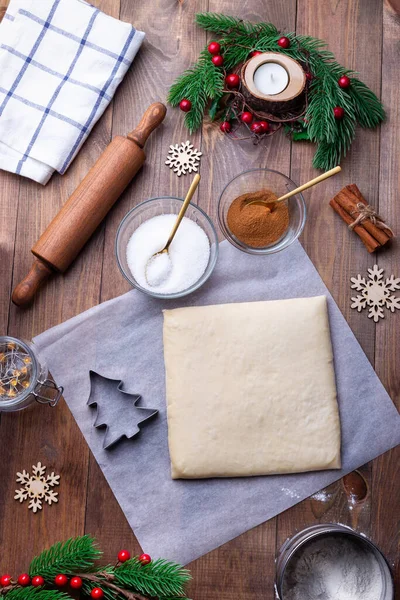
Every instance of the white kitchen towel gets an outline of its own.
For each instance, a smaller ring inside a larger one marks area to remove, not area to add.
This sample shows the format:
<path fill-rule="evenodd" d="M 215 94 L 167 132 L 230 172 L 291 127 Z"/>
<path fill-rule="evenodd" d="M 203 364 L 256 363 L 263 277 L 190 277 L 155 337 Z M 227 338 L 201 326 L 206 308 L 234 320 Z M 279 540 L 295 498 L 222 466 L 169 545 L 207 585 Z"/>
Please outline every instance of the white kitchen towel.
<path fill-rule="evenodd" d="M 0 168 L 28 177 L 45 185 L 55 170 L 63 174 L 71 163 L 93 127 L 108 105 L 134 58 L 144 38 L 144 33 L 136 30 L 133 26 L 106 15 L 83 0 L 11 0 L 0 27 Z"/>

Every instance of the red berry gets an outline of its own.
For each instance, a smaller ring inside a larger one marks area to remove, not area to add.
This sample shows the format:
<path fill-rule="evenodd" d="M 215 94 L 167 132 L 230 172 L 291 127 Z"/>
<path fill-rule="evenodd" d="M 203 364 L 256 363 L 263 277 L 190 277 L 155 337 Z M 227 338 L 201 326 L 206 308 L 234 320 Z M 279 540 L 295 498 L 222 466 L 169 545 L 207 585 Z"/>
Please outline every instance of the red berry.
<path fill-rule="evenodd" d="M 339 120 L 343 119 L 345 112 L 343 108 L 339 106 L 335 107 L 334 107 L 333 111 L 335 119 Z"/>
<path fill-rule="evenodd" d="M 6 587 L 10 585 L 11 583 L 11 575 L 5 574 L 0 577 L 0 584 L 2 587 Z"/>
<path fill-rule="evenodd" d="M 265 121 L 259 121 L 258 123 L 261 129 L 261 132 L 264 133 L 268 131 L 269 129 L 269 123 Z"/>
<path fill-rule="evenodd" d="M 179 108 L 184 112 L 188 112 L 191 110 L 192 104 L 190 100 L 184 98 L 184 99 L 181 100 L 179 104 Z"/>
<path fill-rule="evenodd" d="M 221 55 L 217 54 L 218 55 L 214 55 L 211 60 L 212 60 L 213 64 L 218 67 L 222 66 L 224 61 L 223 57 Z"/>
<path fill-rule="evenodd" d="M 231 130 L 231 124 L 229 121 L 225 121 L 220 124 L 220 130 L 225 133 L 229 133 Z"/>
<path fill-rule="evenodd" d="M 19 575 L 18 580 L 17 580 L 19 585 L 22 586 L 26 586 L 30 584 L 31 580 L 30 576 L 26 573 L 22 573 L 24 574 Z"/>
<path fill-rule="evenodd" d="M 346 89 L 350 87 L 351 83 L 351 81 L 349 77 L 347 76 L 343 76 L 339 78 L 338 83 L 339 87 Z"/>
<path fill-rule="evenodd" d="M 250 124 L 253 120 L 253 116 L 251 112 L 245 111 L 240 116 L 241 121 L 247 124 Z"/>
<path fill-rule="evenodd" d="M 92 589 L 90 594 L 92 598 L 96 600 L 100 600 L 104 595 L 104 593 L 102 589 L 98 587 L 96 587 Z"/>
<path fill-rule="evenodd" d="M 79 589 L 82 587 L 83 583 L 81 578 L 77 576 L 71 578 L 70 583 L 71 588 L 75 589 Z"/>
<path fill-rule="evenodd" d="M 139 557 L 139 561 L 142 565 L 146 565 L 150 563 L 151 562 L 151 558 L 150 555 L 146 554 L 141 554 Z"/>
<path fill-rule="evenodd" d="M 228 88 L 238 88 L 240 84 L 240 79 L 239 75 L 232 73 L 233 74 L 228 74 L 225 79 L 226 84 Z"/>
<path fill-rule="evenodd" d="M 262 52 L 257 50 L 253 50 L 255 51 L 250 52 L 250 57 L 254 57 L 259 55 L 263 53 Z"/>
<path fill-rule="evenodd" d="M 65 586 L 68 582 L 68 579 L 66 575 L 62 574 L 58 574 L 55 578 L 54 581 L 55 585 L 61 587 Z"/>
<path fill-rule="evenodd" d="M 43 577 L 39 575 L 33 577 L 31 582 L 32 584 L 32 586 L 37 587 L 44 585 L 45 582 Z"/>
<path fill-rule="evenodd" d="M 290 47 L 290 41 L 288 37 L 283 36 L 283 37 L 280 38 L 277 43 L 280 47 L 286 49 Z"/>
<path fill-rule="evenodd" d="M 219 43 L 214 41 L 208 45 L 208 52 L 213 55 L 219 54 L 221 47 Z"/>
<path fill-rule="evenodd" d="M 309 72 L 307 72 L 306 71 L 305 76 L 308 81 L 311 81 L 313 79 L 313 75 Z"/>
<path fill-rule="evenodd" d="M 125 550 L 121 550 L 118 554 L 118 561 L 122 563 L 123 563 L 130 559 L 131 556 L 129 551 Z"/>
<path fill-rule="evenodd" d="M 262 133 L 262 127 L 261 127 L 259 122 L 253 122 L 250 126 L 251 131 L 258 134 Z"/>

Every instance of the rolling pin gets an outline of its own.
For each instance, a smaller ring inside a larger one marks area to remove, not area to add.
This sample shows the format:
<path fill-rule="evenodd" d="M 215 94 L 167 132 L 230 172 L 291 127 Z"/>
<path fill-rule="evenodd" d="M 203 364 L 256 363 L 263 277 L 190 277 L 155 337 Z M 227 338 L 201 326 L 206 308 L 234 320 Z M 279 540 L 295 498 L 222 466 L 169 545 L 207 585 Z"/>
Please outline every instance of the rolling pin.
<path fill-rule="evenodd" d="M 31 251 L 36 258 L 28 274 L 15 288 L 12 295 L 12 301 L 18 306 L 26 306 L 30 304 L 40 285 L 55 272 L 63 273 L 75 258 L 143 164 L 146 157 L 143 147 L 152 131 L 163 121 L 167 108 L 161 103 L 153 103 L 146 111 L 137 127 L 125 137 L 117 135 L 110 143 L 75 191 L 70 197 L 33 247 Z"/>

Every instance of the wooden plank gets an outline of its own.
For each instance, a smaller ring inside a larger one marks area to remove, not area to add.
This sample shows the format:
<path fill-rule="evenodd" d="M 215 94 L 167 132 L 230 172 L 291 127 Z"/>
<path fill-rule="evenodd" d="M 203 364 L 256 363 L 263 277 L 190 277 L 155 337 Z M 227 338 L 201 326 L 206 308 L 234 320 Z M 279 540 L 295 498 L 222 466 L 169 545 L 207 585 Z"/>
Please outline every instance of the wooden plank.
<path fill-rule="evenodd" d="M 0 332 L 7 332 L 9 313 L 9 306 L 11 294 L 12 279 L 12 275 L 14 260 L 15 244 L 17 221 L 19 197 L 20 178 L 12 173 L 1 173 L 0 187 L 1 191 L 0 216 L 0 306 L 2 307 L 0 313 Z"/>
<path fill-rule="evenodd" d="M 379 147 L 379 132 L 358 128 L 356 138 L 346 158 L 342 160 L 342 173 L 305 192 L 308 214 L 308 218 L 302 241 L 307 252 L 335 299 L 371 362 L 373 361 L 375 328 L 372 321 L 367 322 L 356 312 L 350 309 L 350 277 L 364 271 L 374 264 L 375 256 L 370 256 L 357 236 L 350 232 L 328 204 L 330 199 L 345 185 L 353 182 L 357 184 L 368 201 L 376 205 L 378 198 Z M 377 2 L 370 2 L 362 6 L 356 1 L 341 1 L 333 3 L 328 0 L 298 1 L 297 33 L 313 35 L 325 40 L 338 61 L 345 66 L 360 72 L 360 78 L 379 95 L 381 72 L 381 33 L 382 5 Z M 318 173 L 312 166 L 312 158 L 316 148 L 314 144 L 302 142 L 293 145 L 291 177 L 297 182 L 306 181 Z M 374 52 L 370 53 L 372 34 L 374 42 Z"/>
<path fill-rule="evenodd" d="M 261 597 L 270 600 L 274 599 L 274 560 L 276 545 L 276 518 L 265 523 L 208 554 L 189 566 L 193 569 L 194 582 L 191 591 L 192 596 L 200 600 L 215 597 L 225 600 L 238 597 L 242 600 L 255 600 Z M 287 175 L 290 173 L 290 142 L 281 132 L 258 146 L 253 146 L 250 141 L 237 142 L 222 134 L 217 126 L 206 123 L 203 128 L 202 156 L 199 204 L 211 217 L 217 226 L 217 204 L 219 196 L 227 183 L 242 171 L 258 167 L 265 167 L 275 169 Z M 255 0 L 250 3 L 235 6 L 228 0 L 210 0 L 208 11 L 237 15 L 245 19 L 256 21 L 270 21 L 283 30 L 289 31 L 295 29 L 296 1 L 266 2 Z M 211 41 L 214 37 L 210 34 L 207 41 Z"/>
<path fill-rule="evenodd" d="M 17 414 L 2 414 L 0 433 L 3 449 L 10 448 L 9 456 L 0 463 L 0 535 L 7 552 L 1 559 L 1 570 L 17 573 L 26 569 L 31 556 L 55 541 L 83 533 L 86 502 L 89 449 L 64 401 L 55 410 L 45 406 L 37 406 Z M 103 239 L 103 233 L 101 229 L 89 243 L 71 269 L 63 276 L 54 277 L 38 296 L 30 309 L 22 310 L 12 306 L 10 315 L 9 334 L 28 339 L 44 330 L 98 303 L 100 291 Z M 47 186 L 43 187 L 26 179 L 20 179 L 20 199 L 15 246 L 14 285 L 24 276 L 31 262 L 30 248 L 111 139 L 112 108 L 110 108 L 98 124 L 65 177 L 55 175 Z M 29 470 L 39 461 L 61 475 L 59 503 L 50 507 L 45 506 L 42 512 L 35 515 L 27 509 L 27 504 L 20 505 L 13 501 L 15 474 L 23 469 Z M 99 0 L 96 4 L 106 12 L 119 16 L 119 0 Z M 7 175 L 1 174 L 0 185 L 2 190 L 6 188 Z M 10 526 L 17 517 L 18 527 Z"/>
<path fill-rule="evenodd" d="M 164 101 L 169 87 L 176 76 L 189 66 L 205 42 L 205 34 L 193 25 L 193 19 L 196 11 L 206 10 L 206 0 L 194 4 L 176 2 L 172 4 L 166 0 L 160 0 L 156 21 L 153 14 L 155 8 L 147 3 L 133 4 L 127 0 L 121 2 L 121 19 L 132 22 L 139 28 L 146 32 L 146 38 L 133 66 L 121 86 L 121 92 L 116 99 L 113 127 L 113 134 L 125 135 L 134 128 L 144 111 L 150 103 L 159 100 Z M 182 115 L 180 111 L 169 108 L 164 124 L 150 137 L 145 149 L 147 157 L 146 163 L 111 212 L 107 220 L 102 285 L 102 302 L 130 289 L 117 268 L 114 251 L 116 231 L 121 220 L 131 208 L 146 199 L 164 195 L 183 197 L 190 182 L 190 177 L 178 177 L 164 164 L 171 144 L 187 140 L 189 136 L 184 127 Z M 200 134 L 190 137 L 197 148 L 200 144 Z"/>
<path fill-rule="evenodd" d="M 383 17 L 382 99 L 388 111 L 388 117 L 381 130 L 380 176 L 379 186 L 380 192 L 379 210 L 385 216 L 397 235 L 400 236 L 400 214 L 399 183 L 400 161 L 398 149 L 398 135 L 400 124 L 400 110 L 396 83 L 399 79 L 400 73 L 399 46 L 400 24 L 398 16 L 389 11 L 386 4 Z M 399 486 L 400 476 L 400 447 L 387 453 L 374 462 L 373 475 L 373 483 L 376 494 L 372 509 L 372 531 L 373 537 L 386 555 L 393 567 L 397 592 L 400 592 L 400 553 L 399 538 L 400 504 Z M 376 371 L 396 405 L 400 409 L 399 365 L 400 347 L 400 315 L 397 310 L 395 314 L 387 312 L 384 319 L 376 326 L 376 344 L 375 363 Z M 377 261 L 380 267 L 385 269 L 384 277 L 388 277 L 393 273 L 396 277 L 400 277 L 400 246 L 397 240 L 386 252 L 380 254 Z M 400 292 L 394 292 L 398 298 Z"/>
<path fill-rule="evenodd" d="M 209 215 L 217 226 L 217 206 L 219 197 L 226 184 L 234 177 L 243 171 L 254 168 L 269 168 L 277 170 L 288 176 L 290 171 L 290 141 L 280 132 L 257 146 L 252 144 L 249 140 L 241 141 L 236 141 L 223 134 L 216 125 L 206 123 L 203 128 L 202 159 L 202 172 L 203 180 L 200 184 L 200 205 Z M 265 3 L 260 0 L 256 0 L 243 6 L 233 6 L 229 0 L 210 0 L 209 11 L 235 15 L 249 20 L 271 22 L 283 31 L 289 31 L 295 29 L 296 0 L 287 0 L 283 2 Z M 212 34 L 208 35 L 208 42 L 213 39 Z"/>
<path fill-rule="evenodd" d="M 125 21 L 132 22 L 134 26 L 146 32 L 146 39 L 133 65 L 122 84 L 114 104 L 113 135 L 125 135 L 134 128 L 148 105 L 152 102 L 165 99 L 168 88 L 172 81 L 195 57 L 205 41 L 205 35 L 198 32 L 193 25 L 195 6 L 162 0 L 159 4 L 156 22 L 154 18 L 154 7 L 147 3 L 132 4 L 129 0 L 122 0 L 120 18 Z M 190 178 L 179 178 L 164 165 L 170 144 L 186 140 L 188 136 L 183 127 L 182 115 L 171 109 L 168 113 L 163 125 L 151 136 L 145 148 L 147 160 L 143 168 L 109 214 L 106 223 L 102 277 L 101 302 L 128 291 L 129 287 L 117 268 L 114 249 L 116 231 L 121 220 L 132 207 L 148 198 L 161 195 L 183 196 Z M 101 471 L 91 455 L 88 490 L 101 490 L 102 500 L 99 504 L 97 494 L 88 493 L 85 530 L 96 534 L 110 561 L 114 560 L 119 545 L 129 548 L 131 552 L 137 552 L 140 548 L 124 516 Z M 197 3 L 197 10 L 206 9 L 206 2 Z M 192 140 L 196 145 L 200 145 L 200 136 L 196 135 Z M 115 531 L 121 532 L 117 537 Z"/>
<path fill-rule="evenodd" d="M 371 204 L 376 204 L 378 195 L 379 159 L 379 132 L 358 130 L 356 139 L 349 154 L 342 162 L 342 173 L 304 193 L 309 215 L 302 239 L 303 245 L 353 330 L 369 359 L 373 362 L 375 326 L 370 320 L 350 309 L 350 277 L 373 265 L 375 258 L 369 256 L 359 239 L 347 229 L 327 203 L 345 185 L 352 182 L 357 184 Z M 359 72 L 361 78 L 379 95 L 381 72 L 381 33 L 382 5 L 376 1 L 360 5 L 356 0 L 332 3 L 328 0 L 298 0 L 297 21 L 297 32 L 325 39 L 340 63 Z M 298 530 L 316 522 L 337 521 L 358 527 L 366 534 L 370 534 L 371 502 L 364 503 L 361 511 L 354 512 L 349 506 L 342 482 L 338 482 L 312 499 L 307 500 L 278 517 L 278 545 Z M 294 143 L 292 147 L 292 179 L 297 182 L 306 181 L 316 175 L 311 162 L 316 146 L 306 143 Z M 371 465 L 362 469 L 363 475 L 371 488 Z M 372 39 L 374 52 L 370 53 Z"/>

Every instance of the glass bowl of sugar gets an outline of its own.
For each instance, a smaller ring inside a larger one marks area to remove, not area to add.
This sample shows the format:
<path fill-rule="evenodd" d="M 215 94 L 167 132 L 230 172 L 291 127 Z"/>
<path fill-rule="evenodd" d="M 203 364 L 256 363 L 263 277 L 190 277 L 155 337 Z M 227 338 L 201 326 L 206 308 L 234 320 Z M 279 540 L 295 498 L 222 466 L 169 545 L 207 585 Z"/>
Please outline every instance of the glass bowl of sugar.
<path fill-rule="evenodd" d="M 168 260 L 163 254 L 156 264 L 151 258 L 164 248 L 183 203 L 183 199 L 165 196 L 150 199 L 133 208 L 124 218 L 118 228 L 115 245 L 117 263 L 124 277 L 133 287 L 150 296 L 162 299 L 171 299 L 183 297 L 200 288 L 213 272 L 218 256 L 218 239 L 214 225 L 206 213 L 194 204 L 190 204 L 173 240 L 168 250 Z"/>

